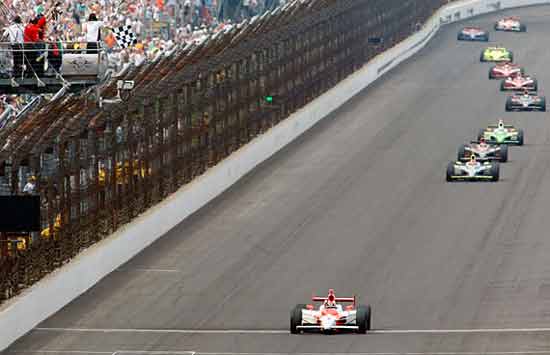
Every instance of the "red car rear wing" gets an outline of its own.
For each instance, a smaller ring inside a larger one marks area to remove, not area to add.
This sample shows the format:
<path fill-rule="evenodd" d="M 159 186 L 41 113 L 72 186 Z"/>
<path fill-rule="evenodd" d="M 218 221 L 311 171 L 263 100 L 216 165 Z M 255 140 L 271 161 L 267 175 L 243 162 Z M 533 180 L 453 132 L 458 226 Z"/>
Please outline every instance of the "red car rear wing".
<path fill-rule="evenodd" d="M 334 293 L 334 290 L 330 289 L 328 295 L 325 297 L 316 296 L 312 296 L 312 301 L 315 302 L 324 302 L 328 300 L 330 301 L 337 302 L 346 303 L 344 302 L 352 303 L 355 305 L 356 301 L 356 297 L 355 296 L 351 297 L 336 297 Z"/>
<path fill-rule="evenodd" d="M 336 302 L 351 302 L 355 303 L 356 299 L 355 297 L 335 297 L 334 300 Z M 329 299 L 326 297 L 313 296 L 312 299 L 313 302 L 323 302 Z"/>

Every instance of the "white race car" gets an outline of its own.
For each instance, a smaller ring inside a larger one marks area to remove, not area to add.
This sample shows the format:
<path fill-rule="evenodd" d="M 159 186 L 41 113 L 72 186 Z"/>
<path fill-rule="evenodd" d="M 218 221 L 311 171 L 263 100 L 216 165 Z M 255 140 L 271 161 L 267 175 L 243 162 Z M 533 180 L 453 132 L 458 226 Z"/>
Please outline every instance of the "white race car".
<path fill-rule="evenodd" d="M 446 180 L 450 182 L 455 181 L 499 181 L 499 166 L 497 162 L 491 162 L 487 161 L 482 164 L 477 160 L 476 155 L 471 155 L 469 161 L 465 163 L 458 161 L 449 163 L 447 169 Z"/>
<path fill-rule="evenodd" d="M 505 110 L 508 111 L 539 111 L 546 112 L 546 100 L 544 96 L 534 95 L 536 94 L 530 94 L 527 90 L 521 95 L 514 95 L 510 96 L 506 99 Z"/>
<path fill-rule="evenodd" d="M 507 17 L 497 21 L 494 26 L 495 30 L 500 31 L 522 32 L 526 32 L 526 25 L 521 23 L 520 19 L 517 17 Z"/>
<path fill-rule="evenodd" d="M 330 288 L 327 297 L 312 297 L 312 302 L 324 302 L 316 309 L 313 304 L 299 304 L 295 306 L 290 315 L 290 330 L 292 334 L 297 334 L 301 332 L 314 331 L 320 331 L 325 333 L 344 332 L 354 332 L 363 334 L 371 329 L 371 307 L 368 305 L 356 305 L 356 297 L 350 297 L 341 298 L 335 296 L 334 290 Z M 343 306 L 339 303 L 351 303 L 351 305 Z"/>

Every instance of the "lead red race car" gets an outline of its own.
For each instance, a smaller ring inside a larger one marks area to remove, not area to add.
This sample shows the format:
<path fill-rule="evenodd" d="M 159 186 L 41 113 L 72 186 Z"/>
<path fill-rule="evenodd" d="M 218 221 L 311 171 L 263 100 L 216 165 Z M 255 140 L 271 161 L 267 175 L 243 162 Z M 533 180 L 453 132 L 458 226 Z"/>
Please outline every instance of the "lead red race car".
<path fill-rule="evenodd" d="M 500 87 L 501 91 L 523 91 L 527 90 L 536 92 L 538 89 L 538 84 L 537 80 L 529 76 L 525 76 L 518 74 L 514 77 L 510 77 L 505 79 L 501 81 L 501 85 Z"/>
<path fill-rule="evenodd" d="M 371 329 L 371 307 L 368 305 L 357 305 L 357 300 L 355 296 L 351 297 L 336 297 L 335 293 L 333 289 L 329 289 L 327 297 L 312 296 L 312 302 L 320 302 L 321 304 L 317 307 L 313 304 L 299 304 L 295 306 L 290 315 L 290 333 L 295 334 L 311 331 L 321 332 L 327 334 L 342 332 L 353 332 L 363 334 Z M 352 303 L 344 307 L 343 303 Z"/>
<path fill-rule="evenodd" d="M 510 77 L 513 78 L 519 74 L 524 75 L 525 72 L 524 69 L 517 64 L 507 63 L 500 63 L 495 65 L 489 69 L 489 79 L 505 79 Z"/>

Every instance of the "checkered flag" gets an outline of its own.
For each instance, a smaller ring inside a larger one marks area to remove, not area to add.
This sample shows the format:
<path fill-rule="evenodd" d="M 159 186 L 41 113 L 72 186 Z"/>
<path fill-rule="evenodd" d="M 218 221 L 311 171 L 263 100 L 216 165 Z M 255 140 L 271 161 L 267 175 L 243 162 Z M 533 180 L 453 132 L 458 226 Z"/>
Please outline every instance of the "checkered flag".
<path fill-rule="evenodd" d="M 115 37 L 115 39 L 118 45 L 123 48 L 126 48 L 137 43 L 137 35 L 132 31 L 132 27 L 130 26 L 120 26 L 122 27 L 113 28 L 112 30 Z"/>

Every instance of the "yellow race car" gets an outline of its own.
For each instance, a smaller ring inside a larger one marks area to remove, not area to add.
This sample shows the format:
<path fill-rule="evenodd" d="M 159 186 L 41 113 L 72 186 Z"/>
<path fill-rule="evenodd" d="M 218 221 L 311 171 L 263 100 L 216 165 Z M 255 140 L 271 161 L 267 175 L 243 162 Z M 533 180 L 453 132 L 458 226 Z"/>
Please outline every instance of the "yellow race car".
<path fill-rule="evenodd" d="M 503 47 L 488 47 L 481 52 L 480 59 L 481 62 L 513 62 L 513 52 Z"/>

